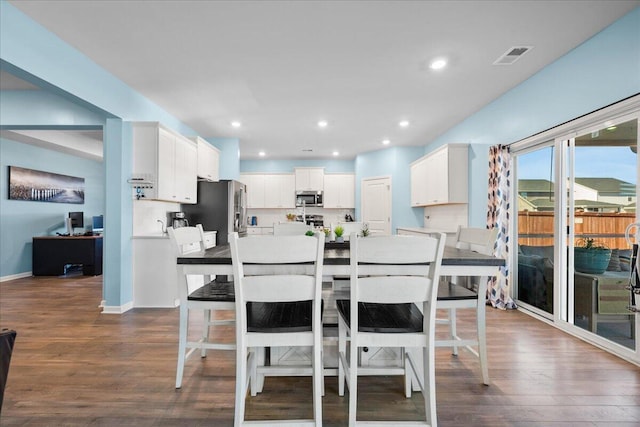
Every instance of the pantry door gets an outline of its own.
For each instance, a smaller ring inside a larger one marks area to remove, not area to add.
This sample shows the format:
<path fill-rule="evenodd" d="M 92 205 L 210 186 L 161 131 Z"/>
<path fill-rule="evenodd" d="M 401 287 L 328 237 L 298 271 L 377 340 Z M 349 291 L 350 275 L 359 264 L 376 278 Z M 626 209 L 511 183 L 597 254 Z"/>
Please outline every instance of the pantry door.
<path fill-rule="evenodd" d="M 377 178 L 369 178 L 363 179 L 361 187 L 362 191 L 362 220 L 364 224 L 368 224 L 371 235 L 391 235 L 391 177 L 379 177 Z"/>

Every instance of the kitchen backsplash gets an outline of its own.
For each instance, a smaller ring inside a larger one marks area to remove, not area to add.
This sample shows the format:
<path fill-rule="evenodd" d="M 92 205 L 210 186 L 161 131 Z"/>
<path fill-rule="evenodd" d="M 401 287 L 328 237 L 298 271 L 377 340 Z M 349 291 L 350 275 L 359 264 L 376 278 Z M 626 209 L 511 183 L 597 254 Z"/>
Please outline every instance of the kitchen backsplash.
<path fill-rule="evenodd" d="M 166 230 L 167 212 L 173 212 L 180 211 L 180 204 L 178 203 L 148 200 L 139 200 L 133 202 L 133 235 L 135 236 L 159 234 L 163 231 L 163 225 L 157 220 L 161 220 L 164 224 Z"/>
<path fill-rule="evenodd" d="M 271 227 L 274 223 L 287 222 L 286 213 L 292 213 L 296 215 L 302 215 L 302 208 L 294 208 L 290 209 L 248 209 L 248 217 L 257 216 L 257 225 L 264 227 Z M 343 222 L 345 219 L 345 215 L 349 214 L 355 219 L 354 209 L 327 209 L 319 207 L 309 207 L 304 210 L 307 215 L 322 215 L 323 217 L 324 226 L 329 228 L 332 223 Z"/>

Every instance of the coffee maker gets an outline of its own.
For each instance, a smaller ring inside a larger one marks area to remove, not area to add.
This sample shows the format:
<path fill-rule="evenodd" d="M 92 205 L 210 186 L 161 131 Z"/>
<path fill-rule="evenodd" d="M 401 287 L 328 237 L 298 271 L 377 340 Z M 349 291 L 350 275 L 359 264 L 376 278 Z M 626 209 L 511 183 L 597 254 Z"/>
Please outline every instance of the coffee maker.
<path fill-rule="evenodd" d="M 188 227 L 189 225 L 188 221 L 185 217 L 185 213 L 183 212 L 169 212 L 168 215 L 168 224 L 175 229 L 176 228 L 184 227 Z"/>

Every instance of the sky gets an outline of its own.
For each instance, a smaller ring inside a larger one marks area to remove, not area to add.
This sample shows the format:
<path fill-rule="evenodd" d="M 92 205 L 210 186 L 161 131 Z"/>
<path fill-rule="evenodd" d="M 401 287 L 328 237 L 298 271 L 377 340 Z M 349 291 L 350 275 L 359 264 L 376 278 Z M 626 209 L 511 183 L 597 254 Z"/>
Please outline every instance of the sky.
<path fill-rule="evenodd" d="M 633 153 L 629 147 L 576 147 L 575 176 L 579 178 L 591 177 L 614 178 L 637 185 L 637 154 Z M 552 165 L 552 147 L 548 147 L 533 152 L 518 156 L 518 179 L 542 179 L 553 180 L 550 172 Z"/>

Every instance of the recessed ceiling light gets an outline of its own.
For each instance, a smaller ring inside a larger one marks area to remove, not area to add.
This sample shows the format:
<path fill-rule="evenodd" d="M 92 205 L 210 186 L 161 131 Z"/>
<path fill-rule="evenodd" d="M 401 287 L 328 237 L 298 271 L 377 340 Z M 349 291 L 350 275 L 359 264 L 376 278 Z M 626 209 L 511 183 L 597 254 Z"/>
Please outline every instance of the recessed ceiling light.
<path fill-rule="evenodd" d="M 332 156 L 338 156 L 339 154 L 339 152 L 338 151 L 334 151 L 332 154 L 334 155 Z"/>
<path fill-rule="evenodd" d="M 259 154 L 259 156 L 263 157 L 267 154 L 263 151 L 261 151 L 257 154 Z"/>
<path fill-rule="evenodd" d="M 388 139 L 384 139 L 382 142 L 383 145 L 388 145 L 390 144 L 390 140 Z"/>
<path fill-rule="evenodd" d="M 434 60 L 430 63 L 429 67 L 434 70 L 439 70 L 444 68 L 447 64 L 447 63 L 446 59 L 440 58 Z"/>
<path fill-rule="evenodd" d="M 232 121 L 231 124 L 232 127 L 236 128 L 240 128 L 242 125 L 240 121 Z"/>
<path fill-rule="evenodd" d="M 319 128 L 324 128 L 328 126 L 328 122 L 325 120 L 319 120 L 317 124 Z"/>
<path fill-rule="evenodd" d="M 399 122 L 399 126 L 405 128 L 403 127 L 408 127 L 410 123 L 409 122 L 408 120 L 403 120 Z"/>

